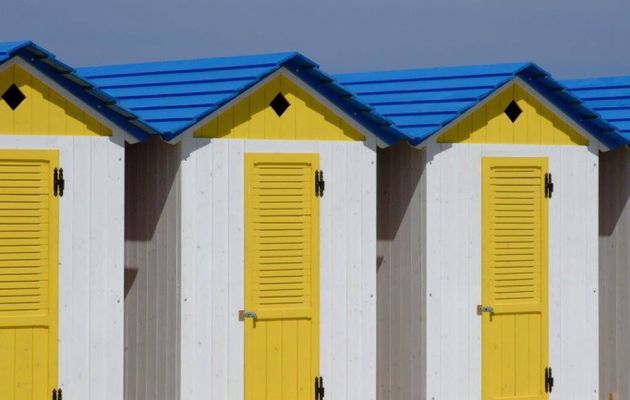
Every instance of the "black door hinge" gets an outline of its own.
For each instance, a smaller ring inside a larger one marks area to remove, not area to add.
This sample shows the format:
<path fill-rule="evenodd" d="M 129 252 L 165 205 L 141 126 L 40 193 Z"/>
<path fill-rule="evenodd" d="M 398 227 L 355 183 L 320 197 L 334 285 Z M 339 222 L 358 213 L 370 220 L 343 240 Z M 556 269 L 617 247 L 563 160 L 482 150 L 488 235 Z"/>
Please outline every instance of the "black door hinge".
<path fill-rule="evenodd" d="M 545 367 L 545 393 L 551 393 L 554 385 L 554 380 L 551 367 L 547 367 L 546 369 Z"/>
<path fill-rule="evenodd" d="M 552 194 L 554 190 L 554 186 L 551 173 L 545 173 L 545 185 L 544 190 L 545 194 L 545 198 L 552 198 Z"/>
<path fill-rule="evenodd" d="M 52 400 L 62 400 L 62 389 L 60 388 L 58 389 L 53 389 L 52 392 Z"/>
<path fill-rule="evenodd" d="M 315 193 L 316 197 L 323 197 L 324 192 L 325 188 L 325 183 L 324 179 L 323 172 L 322 170 L 316 170 L 315 173 Z"/>
<path fill-rule="evenodd" d="M 324 398 L 325 391 L 323 382 L 323 378 L 321 376 L 319 377 L 315 377 L 315 400 L 323 400 Z"/>
<path fill-rule="evenodd" d="M 54 168 L 53 179 L 53 188 L 54 196 L 57 197 L 62 197 L 64 192 L 65 186 L 65 182 L 63 172 L 63 168 Z"/>

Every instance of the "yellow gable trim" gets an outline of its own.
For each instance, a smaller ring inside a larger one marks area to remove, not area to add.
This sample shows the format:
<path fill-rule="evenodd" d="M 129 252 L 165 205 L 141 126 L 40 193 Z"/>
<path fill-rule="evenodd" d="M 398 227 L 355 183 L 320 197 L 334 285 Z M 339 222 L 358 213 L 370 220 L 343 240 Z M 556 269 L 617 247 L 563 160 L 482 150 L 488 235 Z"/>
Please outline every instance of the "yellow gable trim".
<path fill-rule="evenodd" d="M 560 116 L 552 112 L 530 93 L 520 85 L 512 83 L 490 100 L 452 126 L 437 138 L 439 143 L 516 144 L 551 145 L 588 145 L 588 140 L 581 135 Z M 515 122 L 511 122 L 504 111 L 513 99 L 523 111 Z"/>
<path fill-rule="evenodd" d="M 4 100 L 0 100 L 0 134 L 17 134 L 63 136 L 112 136 L 112 131 L 74 104 L 69 101 L 18 65 L 13 65 L 0 72 L 0 96 L 14 83 L 27 98 L 13 111 Z"/>
<path fill-rule="evenodd" d="M 327 108 L 301 87 L 286 76 L 280 75 L 267 83 L 210 121 L 194 132 L 194 137 L 240 139 L 320 140 L 351 141 L 364 141 L 365 137 L 338 115 Z M 282 116 L 278 116 L 269 105 L 272 100 L 278 93 L 282 93 L 291 104 Z"/>

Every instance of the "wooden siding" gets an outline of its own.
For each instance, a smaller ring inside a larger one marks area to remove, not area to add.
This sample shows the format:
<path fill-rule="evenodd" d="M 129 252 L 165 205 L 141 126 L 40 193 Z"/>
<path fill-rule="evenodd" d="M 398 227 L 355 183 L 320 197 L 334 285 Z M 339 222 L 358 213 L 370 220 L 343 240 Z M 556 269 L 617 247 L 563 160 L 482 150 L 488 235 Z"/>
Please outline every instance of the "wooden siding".
<path fill-rule="evenodd" d="M 552 397 L 563 399 L 598 399 L 598 277 L 597 214 L 598 156 L 594 146 L 548 146 L 449 144 L 430 143 L 428 149 L 427 178 L 427 290 L 427 398 L 480 400 L 481 394 L 481 320 L 475 310 L 481 299 L 481 157 L 548 157 L 555 188 L 549 207 L 549 358 L 555 379 Z"/>
<path fill-rule="evenodd" d="M 64 398 L 99 400 L 123 398 L 123 304 L 124 290 L 122 277 L 124 270 L 124 136 L 116 131 L 112 137 L 81 137 L 4 135 L 1 140 L 3 149 L 58 149 L 66 183 L 63 197 L 59 199 L 59 311 L 58 384 L 63 390 Z"/>
<path fill-rule="evenodd" d="M 393 148 L 379 149 L 377 157 L 378 196 L 377 201 L 377 236 L 378 240 L 377 277 L 377 400 L 421 400 L 426 398 L 426 377 L 425 292 L 425 230 L 426 226 L 425 183 L 425 151 L 417 150 L 404 143 Z"/>
<path fill-rule="evenodd" d="M 376 384 L 376 273 L 376 154 L 373 143 L 355 142 L 339 142 L 201 139 L 183 138 L 181 176 L 181 236 L 181 283 L 182 291 L 181 314 L 181 395 L 183 399 L 211 398 L 219 400 L 243 398 L 244 325 L 238 318 L 238 311 L 244 308 L 244 153 L 319 153 L 326 186 L 320 207 L 320 373 L 325 378 L 326 398 L 374 400 Z"/>
<path fill-rule="evenodd" d="M 178 146 L 164 143 L 160 139 L 154 138 L 146 142 L 127 146 L 126 190 L 125 269 L 125 367 L 124 400 L 175 400 L 179 398 L 179 254 L 179 160 Z"/>
<path fill-rule="evenodd" d="M 62 135 L 67 136 L 111 136 L 113 132 L 87 113 L 18 65 L 11 65 L 0 72 L 0 95 L 4 94 L 8 88 L 15 84 L 25 96 L 24 101 L 13 111 L 4 100 L 0 100 L 0 134 Z"/>
<path fill-rule="evenodd" d="M 619 400 L 630 400 L 630 149 L 624 148 L 611 152 L 600 154 L 600 223 L 599 227 L 600 261 L 599 303 L 600 315 L 600 400 L 609 400 L 609 393 L 616 393 Z"/>
<path fill-rule="evenodd" d="M 438 138 L 438 142 L 445 143 L 476 143 L 499 144 L 536 144 L 559 145 L 587 145 L 589 141 L 578 133 L 559 116 L 552 112 L 531 94 L 518 84 L 511 83 L 494 97 L 452 126 Z M 522 111 L 519 117 L 513 123 L 504 112 L 504 111 L 512 101 L 516 102 Z"/>
<path fill-rule="evenodd" d="M 235 139 L 271 139 L 294 140 L 322 140 L 361 141 L 365 139 L 362 135 L 339 116 L 324 106 L 302 87 L 286 76 L 280 75 L 264 85 L 207 123 L 194 133 L 195 137 Z M 281 92 L 290 104 L 282 116 L 278 116 L 268 104 Z"/>

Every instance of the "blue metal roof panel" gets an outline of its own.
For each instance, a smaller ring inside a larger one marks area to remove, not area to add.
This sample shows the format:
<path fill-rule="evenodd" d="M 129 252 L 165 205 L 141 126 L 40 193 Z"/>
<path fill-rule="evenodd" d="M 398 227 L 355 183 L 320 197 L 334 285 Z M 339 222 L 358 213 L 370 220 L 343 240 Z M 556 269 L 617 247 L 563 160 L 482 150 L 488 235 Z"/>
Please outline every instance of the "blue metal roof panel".
<path fill-rule="evenodd" d="M 377 112 L 390 120 L 417 144 L 439 130 L 495 91 L 532 64 L 526 63 L 488 65 L 375 72 L 343 74 L 336 76 L 340 83 L 356 94 L 359 99 L 371 105 Z"/>
<path fill-rule="evenodd" d="M 147 124 L 165 136 L 173 137 L 211 113 L 279 68 L 297 54 L 293 52 L 250 56 L 229 57 L 121 65 L 81 68 L 77 71 L 101 90 L 118 100 L 121 104 Z"/>
<path fill-rule="evenodd" d="M 164 75 L 181 73 L 202 72 L 222 71 L 234 69 L 248 69 L 260 67 L 272 67 L 280 65 L 296 56 L 297 52 L 285 52 L 279 53 L 243 56 L 220 57 L 188 60 L 180 60 L 140 63 L 130 64 L 112 65 L 78 68 L 81 74 L 86 77 L 92 79 L 114 77 L 121 77 L 144 76 L 155 74 L 158 75 Z"/>
<path fill-rule="evenodd" d="M 514 63 L 508 64 L 469 66 L 361 73 L 340 74 L 336 76 L 339 82 L 356 95 L 358 99 L 369 104 L 379 114 L 394 123 L 395 127 L 411 138 L 412 144 L 417 144 L 434 134 L 478 104 L 504 85 L 518 76 L 524 79 L 559 108 L 608 146 L 614 147 L 619 144 L 620 137 L 606 121 L 542 69 L 533 63 Z"/>
<path fill-rule="evenodd" d="M 0 55 L 9 55 L 9 56 L 15 52 L 16 51 L 31 44 L 31 42 L 27 41 L 18 41 L 14 42 L 0 42 Z"/>
<path fill-rule="evenodd" d="M 334 79 L 319 69 L 317 64 L 295 52 L 271 54 L 176 61 L 80 68 L 78 73 L 105 93 L 118 100 L 119 104 L 169 140 L 195 124 L 282 67 L 287 67 L 325 96 L 346 111 L 387 142 L 392 143 L 406 137 L 400 133 L 388 128 L 389 122 L 374 113 L 370 107 L 355 97 L 344 87 L 336 83 Z"/>
<path fill-rule="evenodd" d="M 630 76 L 621 76 L 617 77 L 604 77 L 588 79 L 570 80 L 562 81 L 566 86 L 588 106 L 603 117 L 607 121 L 615 127 L 623 137 L 625 144 L 630 144 Z"/>

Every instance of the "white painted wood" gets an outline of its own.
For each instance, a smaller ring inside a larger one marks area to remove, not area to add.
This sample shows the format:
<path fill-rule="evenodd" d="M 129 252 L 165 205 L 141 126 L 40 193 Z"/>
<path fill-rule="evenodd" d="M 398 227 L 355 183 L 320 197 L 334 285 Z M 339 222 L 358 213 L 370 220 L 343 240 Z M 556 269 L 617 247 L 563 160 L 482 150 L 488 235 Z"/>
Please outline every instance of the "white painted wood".
<path fill-rule="evenodd" d="M 342 142 L 213 139 L 205 140 L 182 138 L 181 192 L 182 200 L 182 341 L 182 400 L 195 399 L 209 396 L 215 399 L 243 399 L 243 326 L 237 316 L 244 303 L 244 233 L 243 195 L 244 189 L 244 154 L 250 152 L 279 153 L 318 153 L 326 181 L 326 190 L 320 204 L 321 245 L 320 250 L 321 274 L 320 371 L 325 380 L 327 397 L 350 399 L 375 399 L 375 303 L 376 231 L 375 152 L 373 144 Z"/>
<path fill-rule="evenodd" d="M 361 341 L 361 355 L 357 369 L 361 370 L 357 380 L 362 383 L 359 398 L 364 399 L 376 399 L 376 334 L 377 330 L 376 321 L 376 255 L 377 245 L 376 192 L 377 188 L 376 167 L 376 152 L 371 150 L 377 147 L 375 142 L 367 149 L 363 148 L 360 155 L 362 159 L 358 162 L 364 166 L 362 170 L 361 205 L 361 241 L 362 247 L 360 268 L 358 278 L 361 282 L 361 297 L 360 301 L 361 323 L 360 333 Z"/>
<path fill-rule="evenodd" d="M 9 149 L 43 149 L 60 150 L 60 165 L 64 170 L 66 185 L 64 195 L 60 200 L 59 296 L 59 384 L 68 398 L 98 399 L 123 398 L 123 303 L 124 275 L 123 271 L 124 233 L 124 136 L 118 130 L 113 137 L 96 138 L 92 137 L 1 135 L 0 148 Z"/>
<path fill-rule="evenodd" d="M 206 138 L 182 143 L 181 188 L 181 218 L 182 222 L 181 239 L 181 293 L 182 299 L 181 348 L 181 399 L 192 399 L 209 397 L 212 389 L 212 366 L 211 349 L 213 332 L 211 321 L 213 305 L 212 296 L 212 277 L 211 270 L 213 243 L 212 238 L 213 214 L 206 210 L 212 210 L 213 194 L 212 147 Z"/>
<path fill-rule="evenodd" d="M 481 158 L 493 156 L 548 157 L 556 188 L 549 209 L 549 281 L 550 363 L 557 381 L 551 398 L 561 399 L 566 398 L 594 399 L 598 398 L 597 236 L 598 232 L 597 195 L 598 188 L 596 147 L 503 145 L 438 144 L 428 143 L 427 195 L 427 399 L 481 399 L 481 324 L 474 308 L 481 300 Z"/>
<path fill-rule="evenodd" d="M 228 171 L 231 167 L 228 157 L 228 149 L 229 141 L 225 140 L 212 141 L 212 163 L 211 167 L 212 181 L 212 203 L 198 204 L 198 208 L 211 208 L 212 214 L 212 224 L 208 226 L 198 226 L 198 235 L 204 235 L 206 229 L 211 228 L 206 234 L 210 233 L 212 250 L 211 261 L 208 266 L 211 272 L 212 288 L 211 330 L 213 329 L 211 350 L 212 370 L 212 383 L 211 398 L 222 399 L 227 398 L 228 390 L 227 385 L 229 336 L 228 335 L 228 305 L 229 301 L 228 284 L 230 272 L 228 261 L 228 253 L 231 242 L 228 235 L 230 222 L 229 218 L 229 203 L 234 202 L 243 204 L 241 200 L 228 198 L 229 186 L 238 183 L 229 181 Z M 199 175 L 202 180 L 203 175 Z"/>
<path fill-rule="evenodd" d="M 244 331 L 242 322 L 237 319 L 238 310 L 244 309 L 244 247 L 229 245 L 229 262 L 226 268 L 229 276 L 228 283 L 228 302 L 227 313 L 228 337 L 233 339 L 228 341 L 228 378 L 227 385 L 229 392 L 228 398 L 243 399 L 244 395 L 242 382 L 239 377 L 244 369 Z M 244 199 L 244 163 L 229 163 L 228 182 L 228 199 L 232 199 L 228 203 L 229 208 L 228 215 L 229 225 L 228 236 L 230 243 L 244 243 L 244 215 L 243 208 L 238 206 L 245 203 L 234 199 Z M 244 159 L 245 141 L 228 141 L 228 160 Z"/>

